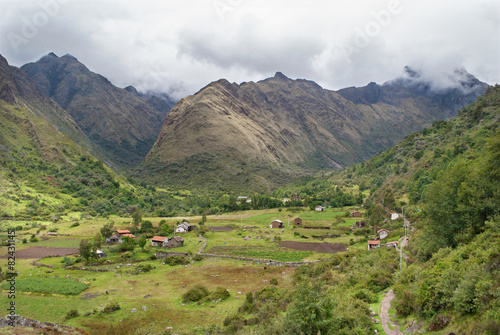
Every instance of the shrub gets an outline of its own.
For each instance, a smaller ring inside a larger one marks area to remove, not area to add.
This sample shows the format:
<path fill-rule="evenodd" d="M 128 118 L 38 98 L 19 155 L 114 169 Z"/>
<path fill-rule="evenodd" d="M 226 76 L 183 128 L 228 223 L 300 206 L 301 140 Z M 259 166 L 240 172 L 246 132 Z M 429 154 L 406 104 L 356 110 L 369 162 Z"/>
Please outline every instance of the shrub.
<path fill-rule="evenodd" d="M 278 285 L 278 282 L 276 278 L 272 278 L 270 281 L 270 284 L 273 285 Z"/>
<path fill-rule="evenodd" d="M 354 298 L 365 301 L 366 302 L 372 304 L 372 303 L 376 303 L 377 301 L 378 300 L 376 295 L 368 290 L 364 289 L 361 289 L 354 293 Z"/>
<path fill-rule="evenodd" d="M 243 328 L 246 323 L 246 321 L 242 316 L 238 315 L 232 315 L 234 316 L 229 316 L 224 319 L 223 325 L 225 326 L 228 333 L 235 333 L 239 330 L 243 329 Z"/>
<path fill-rule="evenodd" d="M 122 259 L 128 259 L 132 258 L 132 253 L 130 252 L 126 252 L 120 256 Z"/>
<path fill-rule="evenodd" d="M 221 287 L 217 287 L 215 291 L 211 294 L 210 298 L 213 300 L 225 300 L 230 297 L 230 293 L 225 288 Z"/>
<path fill-rule="evenodd" d="M 79 315 L 79 314 L 78 310 L 74 309 L 73 309 L 69 311 L 68 312 L 65 316 L 64 319 L 67 320 L 78 317 Z"/>
<path fill-rule="evenodd" d="M 146 264 L 146 265 L 141 264 L 136 267 L 135 267 L 134 271 L 132 271 L 133 274 L 146 273 L 151 271 L 156 268 L 150 264 Z"/>
<path fill-rule="evenodd" d="M 181 265 L 185 265 L 190 263 L 189 259 L 183 256 L 168 256 L 162 261 L 166 264 L 171 265 L 169 266 Z"/>
<path fill-rule="evenodd" d="M 78 227 L 80 224 L 77 222 L 73 223 L 70 227 L 71 228 Z"/>
<path fill-rule="evenodd" d="M 196 285 L 195 287 L 189 290 L 185 293 L 183 294 L 182 299 L 183 302 L 194 302 L 199 301 L 209 295 L 209 292 L 207 288 L 201 285 Z"/>
<path fill-rule="evenodd" d="M 102 314 L 109 314 L 117 310 L 120 310 L 121 308 L 117 302 L 113 303 L 110 303 L 103 308 Z"/>
<path fill-rule="evenodd" d="M 203 260 L 203 256 L 199 255 L 201 254 L 196 254 L 193 258 L 194 261 L 196 262 L 201 261 Z"/>

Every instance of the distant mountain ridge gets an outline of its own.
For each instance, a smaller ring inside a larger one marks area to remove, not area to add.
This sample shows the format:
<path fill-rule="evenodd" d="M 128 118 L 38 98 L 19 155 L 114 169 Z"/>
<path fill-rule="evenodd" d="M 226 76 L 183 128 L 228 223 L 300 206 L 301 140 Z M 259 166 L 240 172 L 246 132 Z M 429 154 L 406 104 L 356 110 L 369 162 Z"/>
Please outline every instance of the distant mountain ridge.
<path fill-rule="evenodd" d="M 351 87 L 336 91 L 347 99 L 355 103 L 370 104 L 381 102 L 394 103 L 392 94 L 402 89 L 415 96 L 421 96 L 429 98 L 451 112 L 450 118 L 458 115 L 458 110 L 474 102 L 481 95 L 486 91 L 488 85 L 480 81 L 464 69 L 457 69 L 452 73 L 448 75 L 445 82 L 438 86 L 428 79 L 422 76 L 422 73 L 415 70 L 408 66 L 405 66 L 403 75 L 382 85 L 379 85 L 373 82 L 364 87 L 359 88 Z"/>
<path fill-rule="evenodd" d="M 164 104 L 154 99 L 149 103 L 137 95 L 126 90 L 116 87 L 104 77 L 91 71 L 74 57 L 70 55 L 59 57 L 52 52 L 34 63 L 30 63 L 20 67 L 33 79 L 45 96 L 52 98 L 63 108 L 68 111 L 75 121 L 87 136 L 105 155 L 105 162 L 117 169 L 132 167 L 140 163 L 155 142 L 169 108 L 168 104 Z"/>
<path fill-rule="evenodd" d="M 465 95 L 453 89 L 436 93 L 414 86 L 416 79 L 404 78 L 380 85 L 373 83 L 361 88 L 346 88 L 337 92 L 324 89 L 314 82 L 301 79 L 293 80 L 278 72 L 275 76 L 256 83 L 250 82 L 238 84 L 222 79 L 208 85 L 192 96 L 182 99 L 168 114 L 157 141 L 136 174 L 149 177 L 163 183 L 183 187 L 204 187 L 227 190 L 231 189 L 264 190 L 289 181 L 305 173 L 351 165 L 366 159 L 380 151 L 398 143 L 405 136 L 430 125 L 436 120 L 447 119 L 457 115 L 457 107 L 463 107 L 486 90 L 487 84 L 472 80 L 472 91 Z"/>

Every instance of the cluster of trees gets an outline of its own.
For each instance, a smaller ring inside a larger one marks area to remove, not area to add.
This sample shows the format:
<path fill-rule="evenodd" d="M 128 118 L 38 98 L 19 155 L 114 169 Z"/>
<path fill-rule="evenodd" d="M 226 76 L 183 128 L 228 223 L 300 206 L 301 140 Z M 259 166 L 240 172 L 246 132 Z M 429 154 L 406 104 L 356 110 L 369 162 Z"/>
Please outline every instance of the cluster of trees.
<path fill-rule="evenodd" d="M 459 333 L 488 334 L 498 334 L 500 330 L 499 316 L 500 312 L 500 225 L 496 222 L 489 222 L 487 231 L 478 235 L 470 244 L 463 244 L 454 249 L 450 247 L 445 247 L 436 252 L 428 262 L 417 262 L 409 266 L 398 278 L 395 287 L 396 298 L 395 308 L 401 316 L 414 315 L 432 318 L 438 315 L 459 315 L 463 317 L 476 314 L 474 321 L 462 326 Z"/>
<path fill-rule="evenodd" d="M 373 324 L 370 313 L 369 304 L 377 301 L 377 294 L 392 284 L 394 271 L 398 265 L 398 255 L 392 250 L 382 248 L 372 252 L 360 251 L 355 253 L 343 254 L 335 254 L 330 260 L 297 268 L 293 276 L 293 288 L 281 287 L 276 279 L 267 286 L 255 292 L 249 292 L 236 314 L 227 317 L 224 321 L 226 333 L 251 334 L 365 334 L 373 332 Z M 255 326 L 250 328 L 245 326 Z"/>

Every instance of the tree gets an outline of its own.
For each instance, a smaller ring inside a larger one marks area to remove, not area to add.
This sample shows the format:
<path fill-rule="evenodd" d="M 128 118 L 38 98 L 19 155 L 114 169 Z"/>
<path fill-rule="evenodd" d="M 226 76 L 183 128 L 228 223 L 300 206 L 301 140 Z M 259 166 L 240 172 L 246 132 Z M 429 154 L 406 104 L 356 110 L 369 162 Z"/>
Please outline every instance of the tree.
<path fill-rule="evenodd" d="M 174 231 L 174 228 L 170 225 L 167 223 L 165 223 L 165 224 L 161 226 L 161 235 L 163 236 L 167 236 L 171 235 Z"/>
<path fill-rule="evenodd" d="M 384 210 L 383 206 L 379 204 L 375 204 L 375 205 L 369 218 L 369 223 L 373 228 L 376 234 L 377 228 L 378 226 L 383 219 L 384 217 Z"/>
<path fill-rule="evenodd" d="M 151 221 L 147 220 L 141 223 L 141 230 L 140 228 L 141 233 L 145 233 L 153 230 L 153 226 Z"/>
<path fill-rule="evenodd" d="M 333 303 L 326 292 L 323 292 L 319 283 L 311 285 L 304 285 L 298 288 L 296 297 L 288 310 L 285 320 L 285 327 L 290 333 L 297 334 L 332 334 L 331 330 L 334 326 Z"/>
<path fill-rule="evenodd" d="M 392 190 L 389 186 L 388 188 L 385 189 L 383 199 L 383 206 L 388 209 L 391 210 L 393 210 L 396 204 Z"/>
<path fill-rule="evenodd" d="M 94 236 L 92 246 L 92 250 L 94 253 L 101 247 L 102 243 L 102 239 L 101 234 L 96 232 L 96 234 Z"/>
<path fill-rule="evenodd" d="M 119 245 L 120 251 L 133 251 L 135 247 L 135 241 L 132 237 L 126 236 L 125 236 L 121 238 L 123 242 Z"/>
<path fill-rule="evenodd" d="M 142 216 L 143 214 L 140 208 L 136 208 L 134 212 L 132 213 L 133 223 L 133 224 L 137 226 L 142 220 Z"/>
<path fill-rule="evenodd" d="M 114 223 L 111 221 L 103 226 L 100 230 L 100 232 L 103 238 L 105 239 L 111 237 L 113 234 L 113 227 Z"/>
<path fill-rule="evenodd" d="M 202 219 L 201 223 L 203 226 L 206 222 L 207 221 L 206 212 L 207 211 L 203 210 L 202 217 Z"/>
<path fill-rule="evenodd" d="M 144 248 L 147 242 L 146 238 L 143 236 L 141 236 L 138 242 L 139 247 L 141 247 L 141 248 L 144 252 Z"/>
<path fill-rule="evenodd" d="M 92 256 L 92 246 L 87 239 L 83 239 L 80 243 L 79 250 L 80 256 L 88 262 L 89 258 L 93 257 Z"/>

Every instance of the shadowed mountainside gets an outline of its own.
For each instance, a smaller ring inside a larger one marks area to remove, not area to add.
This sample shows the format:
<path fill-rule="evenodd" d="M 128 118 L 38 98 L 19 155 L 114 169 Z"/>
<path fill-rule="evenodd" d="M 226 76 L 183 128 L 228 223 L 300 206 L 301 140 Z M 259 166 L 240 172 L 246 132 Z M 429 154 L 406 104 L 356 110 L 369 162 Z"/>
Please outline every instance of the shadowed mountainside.
<path fill-rule="evenodd" d="M 101 75 L 92 72 L 74 57 L 70 55 L 59 57 L 51 53 L 34 63 L 25 64 L 22 68 L 38 86 L 44 95 L 53 99 L 72 116 L 75 121 L 87 136 L 106 156 L 105 162 L 117 169 L 134 166 L 140 163 L 156 140 L 169 106 L 162 105 L 157 108 L 143 100 L 137 95 L 126 90 L 115 86 Z"/>

